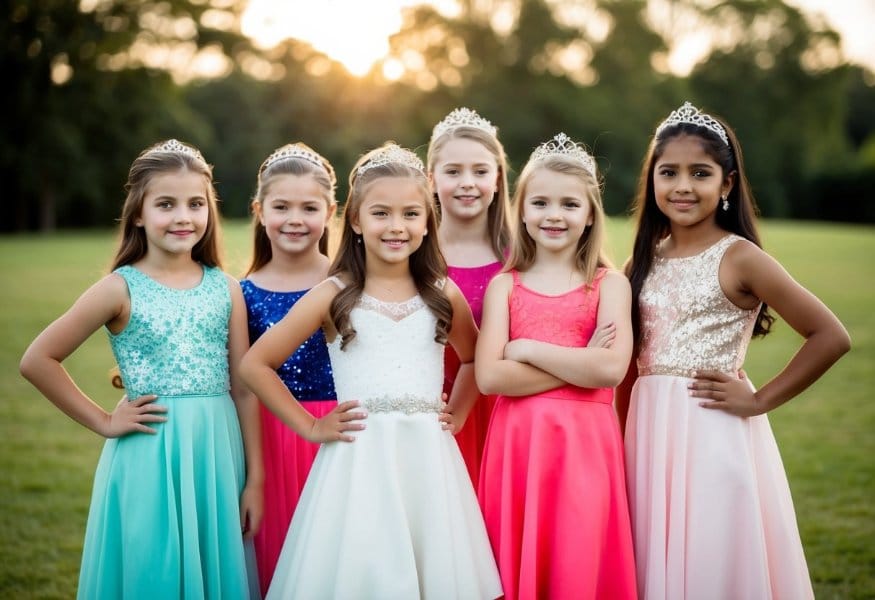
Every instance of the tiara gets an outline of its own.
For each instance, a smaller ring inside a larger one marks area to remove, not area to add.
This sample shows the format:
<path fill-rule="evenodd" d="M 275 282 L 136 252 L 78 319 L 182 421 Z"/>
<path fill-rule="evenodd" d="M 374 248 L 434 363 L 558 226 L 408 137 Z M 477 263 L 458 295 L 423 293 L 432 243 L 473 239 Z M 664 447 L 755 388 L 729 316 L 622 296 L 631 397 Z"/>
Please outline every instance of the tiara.
<path fill-rule="evenodd" d="M 496 136 L 498 130 L 490 122 L 482 117 L 475 111 L 465 107 L 455 109 L 451 112 L 433 128 L 432 140 L 455 128 L 460 127 L 470 127 L 482 130 L 492 136 Z"/>
<path fill-rule="evenodd" d="M 711 116 L 702 112 L 687 100 L 681 107 L 675 110 L 657 127 L 656 132 L 657 136 L 666 128 L 677 124 L 686 123 L 706 128 L 717 135 L 729 147 L 729 140 L 726 132 L 723 126 Z"/>
<path fill-rule="evenodd" d="M 592 175 L 596 175 L 596 163 L 594 158 L 580 145 L 575 142 L 568 136 L 565 133 L 561 132 L 548 141 L 538 146 L 532 153 L 530 157 L 530 162 L 540 160 L 550 156 L 564 156 L 581 163 L 584 168 Z"/>
<path fill-rule="evenodd" d="M 291 159 L 301 159 L 311 163 L 326 171 L 326 168 L 320 156 L 314 152 L 307 149 L 296 144 L 286 144 L 269 155 L 262 165 L 261 172 L 265 171 L 274 164 L 282 160 Z"/>
<path fill-rule="evenodd" d="M 204 162 L 206 162 L 199 150 L 193 147 L 183 143 L 175 139 L 170 139 L 151 148 L 145 153 L 146 155 L 154 153 L 172 153 L 183 154 Z"/>
<path fill-rule="evenodd" d="M 372 169 L 390 164 L 401 164 L 419 171 L 424 174 L 425 168 L 422 162 L 416 154 L 393 143 L 385 146 L 374 151 L 372 156 L 357 169 L 356 175 L 360 176 Z"/>

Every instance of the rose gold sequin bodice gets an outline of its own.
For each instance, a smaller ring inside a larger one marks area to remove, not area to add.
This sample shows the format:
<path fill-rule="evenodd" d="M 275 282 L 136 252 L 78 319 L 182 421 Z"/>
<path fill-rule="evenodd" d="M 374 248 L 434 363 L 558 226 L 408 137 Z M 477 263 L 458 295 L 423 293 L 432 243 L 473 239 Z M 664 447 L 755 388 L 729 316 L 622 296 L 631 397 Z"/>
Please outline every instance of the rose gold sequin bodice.
<path fill-rule="evenodd" d="M 718 272 L 723 255 L 734 242 L 744 239 L 736 235 L 728 235 L 698 255 L 680 258 L 664 258 L 657 256 L 643 286 L 639 299 L 641 319 L 641 340 L 638 364 L 639 375 L 671 375 L 691 377 L 696 370 L 714 370 L 732 374 L 742 367 L 759 308 L 748 310 L 737 307 L 728 300 L 720 287 Z"/>

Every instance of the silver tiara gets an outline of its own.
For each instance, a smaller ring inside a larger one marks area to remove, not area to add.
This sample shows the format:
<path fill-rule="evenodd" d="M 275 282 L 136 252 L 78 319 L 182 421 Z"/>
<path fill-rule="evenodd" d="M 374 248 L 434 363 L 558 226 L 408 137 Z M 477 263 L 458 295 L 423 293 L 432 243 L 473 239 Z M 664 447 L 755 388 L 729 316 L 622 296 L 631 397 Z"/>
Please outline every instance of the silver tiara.
<path fill-rule="evenodd" d="M 656 136 L 658 136 L 664 129 L 673 125 L 684 123 L 690 124 L 706 128 L 714 133 L 728 146 L 729 142 L 728 136 L 723 126 L 711 116 L 702 112 L 687 100 L 681 107 L 673 111 L 656 129 Z"/>
<path fill-rule="evenodd" d="M 160 153 L 174 153 L 183 154 L 192 157 L 205 163 L 206 162 L 201 153 L 195 148 L 186 144 L 182 143 L 175 139 L 170 139 L 151 148 L 145 154 Z"/>
<path fill-rule="evenodd" d="M 596 175 L 596 163 L 594 158 L 580 145 L 575 142 L 568 136 L 564 132 L 560 132 L 549 141 L 538 146 L 532 153 L 530 157 L 530 162 L 540 160 L 550 156 L 560 156 L 567 157 L 580 163 L 588 172 L 594 176 Z"/>
<path fill-rule="evenodd" d="M 361 176 L 369 170 L 382 166 L 390 164 L 401 164 L 419 171 L 424 174 L 425 168 L 422 162 L 416 154 L 411 151 L 401 147 L 396 144 L 389 144 L 377 150 L 376 150 L 370 158 L 358 168 L 356 172 L 357 176 Z"/>
<path fill-rule="evenodd" d="M 282 160 L 298 158 L 311 163 L 325 170 L 327 170 L 320 156 L 314 152 L 307 149 L 296 144 L 286 144 L 273 152 L 263 163 L 261 170 L 265 171 L 274 164 Z"/>
<path fill-rule="evenodd" d="M 498 130 L 490 122 L 479 115 L 476 111 L 463 107 L 455 109 L 451 112 L 433 128 L 432 140 L 455 128 L 460 127 L 470 127 L 479 129 L 495 137 Z"/>

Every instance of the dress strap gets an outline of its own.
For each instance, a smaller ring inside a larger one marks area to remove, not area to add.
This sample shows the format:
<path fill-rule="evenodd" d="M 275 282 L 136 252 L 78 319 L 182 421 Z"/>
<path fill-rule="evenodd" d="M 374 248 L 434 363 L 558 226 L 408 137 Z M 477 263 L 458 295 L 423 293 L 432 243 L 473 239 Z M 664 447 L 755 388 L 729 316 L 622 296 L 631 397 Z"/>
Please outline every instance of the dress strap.
<path fill-rule="evenodd" d="M 345 289 L 347 286 L 339 277 L 335 276 L 331 276 L 327 278 L 327 280 L 332 282 L 333 283 L 341 290 Z"/>
<path fill-rule="evenodd" d="M 521 284 L 520 274 L 518 270 L 513 268 L 510 272 L 512 276 L 513 286 L 518 288 Z"/>

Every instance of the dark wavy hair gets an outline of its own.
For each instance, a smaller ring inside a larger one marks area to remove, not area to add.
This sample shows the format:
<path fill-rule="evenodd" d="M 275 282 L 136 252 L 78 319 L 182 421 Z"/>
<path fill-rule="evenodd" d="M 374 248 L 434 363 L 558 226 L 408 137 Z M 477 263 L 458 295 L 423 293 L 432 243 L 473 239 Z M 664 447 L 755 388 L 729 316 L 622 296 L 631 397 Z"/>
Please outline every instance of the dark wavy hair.
<path fill-rule="evenodd" d="M 338 276 L 347 284 L 333 300 L 330 309 L 330 316 L 341 339 L 342 350 L 357 335 L 350 321 L 350 313 L 360 298 L 364 288 L 367 273 L 365 245 L 356 241 L 358 236 L 352 228 L 352 221 L 357 218 L 363 201 L 375 180 L 388 177 L 409 178 L 416 182 L 421 191 L 426 210 L 428 236 L 424 237 L 421 245 L 409 258 L 410 271 L 419 294 L 436 318 L 435 341 L 446 344 L 453 317 L 452 305 L 443 288 L 447 273 L 447 266 L 438 246 L 436 210 L 431 197 L 428 181 L 424 173 L 418 169 L 398 162 L 391 162 L 370 167 L 363 173 L 358 173 L 360 167 L 384 151 L 392 144 L 388 143 L 362 156 L 352 169 L 349 179 L 349 194 L 344 209 L 341 238 L 336 256 L 329 270 L 329 275 Z"/>
<path fill-rule="evenodd" d="M 643 164 L 633 209 L 636 232 L 631 260 L 626 269 L 632 288 L 632 319 L 635 339 L 640 340 L 640 313 L 638 300 L 654 259 L 657 246 L 670 232 L 670 221 L 660 210 L 656 203 L 653 180 L 655 165 L 669 142 L 683 136 L 694 136 L 701 140 L 703 150 L 721 167 L 724 178 L 734 173 L 737 179 L 728 196 L 729 209 L 725 211 L 720 208 L 716 211 L 716 223 L 720 228 L 740 236 L 762 248 L 756 222 L 758 211 L 744 168 L 742 152 L 734 131 L 721 119 L 711 115 L 724 129 L 729 141 L 728 146 L 716 133 L 705 127 L 689 123 L 676 123 L 662 129 L 652 140 Z M 753 332 L 753 336 L 763 336 L 769 333 L 774 319 L 763 302 L 756 320 Z"/>

